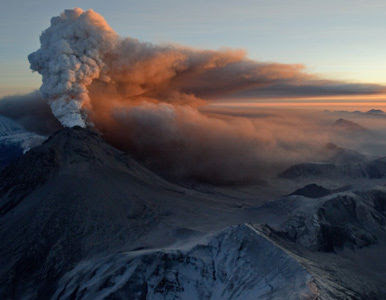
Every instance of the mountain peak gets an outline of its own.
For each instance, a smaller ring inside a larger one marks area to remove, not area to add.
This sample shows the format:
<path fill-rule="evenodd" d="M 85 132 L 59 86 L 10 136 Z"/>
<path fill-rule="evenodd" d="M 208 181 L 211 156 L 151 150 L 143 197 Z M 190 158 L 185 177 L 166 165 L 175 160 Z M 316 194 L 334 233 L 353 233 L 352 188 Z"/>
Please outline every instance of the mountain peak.
<path fill-rule="evenodd" d="M 384 111 L 379 109 L 370 109 L 370 110 L 366 112 L 369 114 L 384 114 Z"/>
<path fill-rule="evenodd" d="M 141 238 L 144 233 L 150 231 L 159 220 L 152 215 L 158 214 L 157 205 L 165 199 L 171 199 L 174 203 L 181 198 L 182 191 L 163 181 L 157 176 L 104 141 L 101 135 L 89 129 L 75 127 L 63 129 L 55 133 L 41 145 L 30 150 L 5 168 L 0 174 L 0 257 L 0 287 L 9 286 L 13 289 L 0 290 L 0 299 L 20 299 L 30 293 L 37 294 L 36 299 L 46 298 L 55 288 L 55 282 L 60 276 L 83 257 L 108 250 L 117 251 L 123 247 L 127 249 L 141 245 Z M 33 287 L 34 291 L 29 290 L 25 287 Z"/>
<path fill-rule="evenodd" d="M 352 121 L 341 118 L 337 120 L 336 120 L 333 125 L 334 128 L 346 131 L 356 132 L 360 132 L 367 131 L 367 129 L 356 123 Z"/>
<path fill-rule="evenodd" d="M 30 150 L 18 159 L 6 167 L 0 174 L 0 197 L 6 196 L 13 200 L 3 202 L 0 206 L 0 215 L 5 213 L 18 204 L 26 194 L 45 183 L 49 179 L 59 172 L 64 173 L 81 172 L 107 164 L 111 166 L 116 165 L 117 161 L 121 161 L 122 153 L 105 142 L 100 134 L 92 130 L 79 127 L 61 129 L 48 138 L 44 143 Z"/>
<path fill-rule="evenodd" d="M 100 134 L 92 129 L 88 129 L 77 126 L 70 128 L 66 127 L 57 131 L 50 136 L 43 144 L 47 147 L 51 147 L 53 146 L 57 148 L 61 148 L 64 150 L 71 150 L 65 148 L 71 145 L 73 146 L 77 144 L 79 145 L 83 145 L 86 143 L 96 144 L 100 145 L 105 143 Z"/>
<path fill-rule="evenodd" d="M 47 139 L 41 146 L 31 150 L 32 153 L 37 152 L 54 152 L 56 157 L 56 164 L 65 165 L 92 161 L 97 164 L 103 164 L 104 161 L 110 158 L 116 158 L 122 154 L 121 152 L 108 144 L 99 133 L 92 129 L 87 129 L 77 126 L 70 128 L 64 128 L 56 132 Z"/>

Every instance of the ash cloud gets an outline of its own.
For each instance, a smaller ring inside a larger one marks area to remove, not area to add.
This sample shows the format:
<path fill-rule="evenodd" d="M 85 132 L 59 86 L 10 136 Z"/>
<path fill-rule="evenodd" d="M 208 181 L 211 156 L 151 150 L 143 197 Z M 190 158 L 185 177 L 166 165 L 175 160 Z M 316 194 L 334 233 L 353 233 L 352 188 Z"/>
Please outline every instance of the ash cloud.
<path fill-rule="evenodd" d="M 0 114 L 12 119 L 30 131 L 34 132 L 41 135 L 49 135 L 61 128 L 61 125 L 52 113 L 49 106 L 45 100 L 41 95 L 39 91 L 37 91 L 24 95 L 17 95 L 0 98 Z"/>
<path fill-rule="evenodd" d="M 216 115 L 203 113 L 194 108 L 187 106 L 178 106 L 165 103 L 158 104 L 152 103 L 143 103 L 130 108 L 115 110 L 113 114 L 114 123 L 109 123 L 104 130 L 108 139 L 122 149 L 130 149 L 130 153 L 143 162 L 152 169 L 173 178 L 185 178 L 218 184 L 235 184 L 259 182 L 271 176 L 275 176 L 278 171 L 301 161 L 326 159 L 328 153 L 324 152 L 325 145 L 331 141 L 331 132 L 322 129 L 325 121 L 315 122 L 315 115 L 319 118 L 319 114 L 313 112 L 311 116 L 286 111 L 282 113 L 267 113 L 262 117 L 254 118 L 229 116 L 221 111 L 217 111 Z"/>
<path fill-rule="evenodd" d="M 132 154 L 150 167 L 164 174 L 179 178 L 190 178 L 215 183 L 230 183 L 251 182 L 289 164 L 309 159 L 322 159 L 325 155 L 322 150 L 325 144 L 331 141 L 331 134 L 323 129 L 323 120 L 303 114 L 285 112 L 281 113 L 264 112 L 261 118 L 250 118 L 220 113 L 214 114 L 204 112 L 203 107 L 214 99 L 287 96 L 379 94 L 386 89 L 381 85 L 356 84 L 327 80 L 306 72 L 304 66 L 298 65 L 259 62 L 248 59 L 244 50 L 202 50 L 176 45 L 156 45 L 139 41 L 133 38 L 120 38 L 100 15 L 91 10 L 85 11 L 77 8 L 64 11 L 60 16 L 52 18 L 50 27 L 41 34 L 41 48 L 30 55 L 31 69 L 40 73 L 44 81 L 39 92 L 25 97 L 37 100 L 27 111 L 17 104 L 27 99 L 14 99 L 15 108 L 9 109 L 9 115 L 37 131 L 48 132 L 59 125 L 52 120 L 53 116 L 64 126 L 94 126 L 114 145 Z M 35 108 L 41 115 L 35 118 Z"/>
<path fill-rule="evenodd" d="M 32 70 L 42 73 L 43 83 L 40 89 L 42 96 L 48 101 L 54 114 L 64 126 L 86 126 L 86 122 L 92 122 L 91 115 L 96 101 L 105 101 L 104 106 L 133 105 L 146 101 L 151 102 L 164 102 L 180 105 L 198 105 L 204 101 L 229 96 L 259 97 L 269 94 L 284 94 L 289 97 L 293 95 L 308 95 L 375 94 L 383 92 L 385 88 L 377 85 L 353 84 L 322 79 L 305 71 L 304 66 L 285 64 L 256 62 L 247 58 L 244 51 L 227 49 L 217 50 L 200 50 L 174 45 L 157 45 L 141 42 L 133 38 L 120 38 L 101 16 L 92 10 L 84 11 L 79 8 L 65 10 L 60 16 L 52 18 L 50 27 L 43 32 L 40 38 L 41 48 L 28 56 Z M 90 97 L 92 90 L 98 87 L 108 92 L 103 100 Z"/>

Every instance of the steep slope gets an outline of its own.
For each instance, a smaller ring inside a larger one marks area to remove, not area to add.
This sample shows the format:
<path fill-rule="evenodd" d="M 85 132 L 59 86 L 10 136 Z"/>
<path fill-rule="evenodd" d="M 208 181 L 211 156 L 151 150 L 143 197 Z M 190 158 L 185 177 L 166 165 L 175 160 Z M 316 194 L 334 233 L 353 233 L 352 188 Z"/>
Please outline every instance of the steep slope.
<path fill-rule="evenodd" d="M 201 192 L 176 185 L 166 181 L 139 164 L 127 155 L 107 144 L 98 133 L 82 128 L 68 128 L 57 132 L 41 145 L 27 152 L 0 173 L 0 299 L 232 299 L 368 299 L 383 299 L 386 295 L 386 264 L 386 192 L 384 186 L 368 190 L 328 189 L 314 185 L 306 186 L 293 194 L 257 207 L 245 207 L 233 196 L 215 193 L 216 189 Z M 254 224 L 234 226 L 252 220 Z"/>
<path fill-rule="evenodd" d="M 98 134 L 78 128 L 62 130 L 52 136 L 42 145 L 31 150 L 14 163 L 7 167 L 0 175 L 0 261 L 1 295 L 18 298 L 28 294 L 41 298 L 53 291 L 56 279 L 74 263 L 83 258 L 101 251 L 116 250 L 122 247 L 135 248 L 158 221 L 162 213 L 158 207 L 166 200 L 178 202 L 185 191 L 164 181 L 104 142 Z M 185 194 L 186 200 L 194 202 L 194 197 Z"/>
<path fill-rule="evenodd" d="M 255 291 L 275 295 L 289 290 L 284 280 L 276 281 L 277 276 L 288 276 L 292 285 L 299 288 L 293 291 L 294 298 L 305 291 L 309 277 L 296 262 L 270 243 L 254 236 L 249 242 L 250 230 L 246 233 L 244 227 L 236 232 L 232 229 L 210 238 L 211 242 L 201 244 L 194 242 L 230 225 L 245 222 L 245 210 L 238 205 L 234 198 L 198 192 L 169 183 L 140 165 L 125 154 L 107 144 L 100 135 L 88 129 L 76 128 L 60 130 L 41 145 L 30 150 L 0 173 L 0 299 L 47 299 L 60 293 L 68 298 L 94 299 L 93 295 L 99 294 L 99 285 L 121 300 L 133 297 L 133 289 L 146 285 L 155 298 L 170 299 L 168 286 L 182 286 L 186 293 L 195 286 L 194 293 L 214 294 L 216 285 L 226 293 L 235 293 L 233 299 L 239 299 Z M 284 262 L 280 274 L 268 269 L 263 262 L 250 271 L 259 277 L 241 276 L 242 270 L 254 258 L 253 251 L 248 251 L 248 255 L 242 256 L 245 243 L 255 245 L 258 257 L 274 254 Z M 219 263 L 215 251 L 228 258 L 234 268 L 240 269 L 240 277 L 231 276 L 229 267 L 226 275 L 216 275 L 211 284 L 205 284 L 200 276 Z M 148 268 L 156 268 L 160 274 L 129 275 L 131 268 Z M 174 267 L 179 270 L 189 270 L 183 277 L 168 278 Z M 115 286 L 115 280 L 122 281 L 127 288 L 116 293 L 108 286 Z M 100 280 L 94 283 L 98 288 L 84 290 L 84 286 L 92 285 L 95 272 L 102 272 Z M 251 281 L 259 284 L 259 289 L 254 290 L 254 285 L 247 285 Z M 222 240 L 234 241 L 224 248 Z M 163 286 L 165 290 L 159 295 L 157 285 Z M 197 261 L 199 268 L 189 263 L 191 259 Z M 182 246 L 188 242 L 193 245 L 190 249 Z M 151 291 L 151 282 L 158 282 Z M 188 273 L 194 275 L 194 279 L 189 279 Z M 170 249 L 177 242 L 180 246 Z M 121 253 L 131 253 L 128 257 Z M 78 287 L 72 287 L 79 281 Z M 238 291 L 236 285 L 242 287 Z"/>
<path fill-rule="evenodd" d="M 136 205 L 133 191 L 128 187 L 114 183 L 110 178 L 115 175 L 117 181 L 122 180 L 122 176 L 133 177 L 134 166 L 118 176 L 119 171 L 113 165 L 121 158 L 116 150 L 102 143 L 96 134 L 92 135 L 85 131 L 66 129 L 53 136 L 41 146 L 31 150 L 17 161 L 6 168 L 0 175 L 0 211 L 2 216 L 0 220 L 0 249 L 1 295 L 6 298 L 20 298 L 28 295 L 39 298 L 49 294 L 54 287 L 52 285 L 61 273 L 73 263 L 90 252 L 109 246 L 113 247 L 122 244 L 120 235 L 129 234 L 129 225 L 136 222 L 130 219 L 129 214 L 141 211 L 150 214 L 151 209 L 144 200 L 140 205 Z M 120 185 L 117 189 L 114 185 Z"/>
<path fill-rule="evenodd" d="M 373 190 L 339 193 L 316 199 L 311 199 L 298 196 L 292 196 L 268 204 L 261 208 L 261 214 L 260 223 L 265 218 L 266 225 L 252 225 L 256 230 L 290 254 L 304 266 L 312 274 L 322 299 L 385 299 L 386 293 L 386 190 L 382 187 Z M 277 219 L 274 215 L 285 215 L 289 216 L 284 219 Z"/>
<path fill-rule="evenodd" d="M 311 299 L 314 295 L 309 286 L 313 284 L 310 276 L 296 261 L 245 225 L 228 228 L 219 232 L 205 236 L 198 240 L 182 245 L 160 249 L 140 250 L 117 254 L 98 261 L 88 261 L 80 264 L 64 276 L 53 299 L 70 299 L 74 298 L 91 299 L 109 298 L 118 299 L 124 299 L 128 296 L 132 299 L 261 299 Z"/>

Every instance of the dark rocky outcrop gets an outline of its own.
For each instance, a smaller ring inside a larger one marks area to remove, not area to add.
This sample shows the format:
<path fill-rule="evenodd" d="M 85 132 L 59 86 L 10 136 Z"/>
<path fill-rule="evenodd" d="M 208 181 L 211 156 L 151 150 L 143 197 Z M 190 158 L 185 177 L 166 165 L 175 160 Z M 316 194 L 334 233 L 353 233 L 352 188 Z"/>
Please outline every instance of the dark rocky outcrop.
<path fill-rule="evenodd" d="M 330 194 L 332 192 L 331 191 L 319 185 L 315 184 L 310 184 L 308 185 L 307 185 L 302 188 L 296 190 L 292 193 L 289 195 L 297 195 L 304 196 L 310 198 L 319 198 Z"/>

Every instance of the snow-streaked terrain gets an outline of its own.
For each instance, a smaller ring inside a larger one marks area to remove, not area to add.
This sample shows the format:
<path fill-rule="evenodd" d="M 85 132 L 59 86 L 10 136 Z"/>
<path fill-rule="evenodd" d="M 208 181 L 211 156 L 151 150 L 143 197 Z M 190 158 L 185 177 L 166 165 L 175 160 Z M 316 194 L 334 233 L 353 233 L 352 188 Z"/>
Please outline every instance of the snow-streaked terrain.
<path fill-rule="evenodd" d="M 44 141 L 45 138 L 41 136 L 31 132 L 27 131 L 14 121 L 10 119 L 0 115 L 0 169 L 6 165 L 20 156 L 31 148 L 40 144 Z"/>
<path fill-rule="evenodd" d="M 256 230 L 298 260 L 312 275 L 322 299 L 383 299 L 386 294 L 386 262 L 385 258 L 386 248 L 386 190 L 382 185 L 370 190 L 355 190 L 335 193 L 318 199 L 312 199 L 300 196 L 290 196 L 267 204 L 259 208 L 261 217 L 258 218 L 261 224 L 251 225 Z"/>
<path fill-rule="evenodd" d="M 27 152 L 0 173 L 0 299 L 382 299 L 386 294 L 385 254 L 386 246 L 386 190 L 379 181 L 370 178 L 360 179 L 362 183 L 335 187 L 323 179 L 313 178 L 315 185 L 299 186 L 303 181 L 279 178 L 263 187 L 225 188 L 207 186 L 181 185 L 167 181 L 141 165 L 129 156 L 106 143 L 98 133 L 79 127 L 58 131 L 41 145 Z M 273 200 L 264 197 L 265 192 L 273 196 L 274 192 L 283 195 Z"/>
<path fill-rule="evenodd" d="M 119 253 L 106 258 L 95 259 L 81 262 L 61 279 L 53 299 L 69 299 L 73 297 L 85 299 L 119 298 L 142 299 L 310 299 L 313 294 L 311 276 L 291 257 L 245 225 L 239 225 L 225 229 L 217 233 L 205 236 L 196 241 L 192 241 L 177 246 L 159 249 L 148 249 Z"/>

